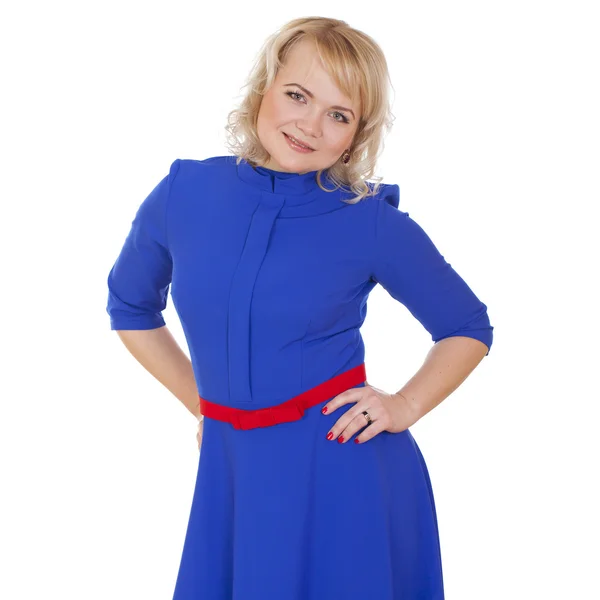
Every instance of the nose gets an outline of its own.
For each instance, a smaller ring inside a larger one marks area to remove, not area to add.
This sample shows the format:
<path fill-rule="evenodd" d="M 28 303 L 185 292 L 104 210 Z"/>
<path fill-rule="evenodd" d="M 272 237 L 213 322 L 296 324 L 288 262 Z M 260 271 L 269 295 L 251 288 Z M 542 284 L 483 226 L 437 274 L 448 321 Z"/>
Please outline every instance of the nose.
<path fill-rule="evenodd" d="M 297 125 L 298 129 L 302 132 L 305 137 L 319 138 L 321 135 L 320 118 L 317 110 L 306 112 L 304 118 L 298 120 Z"/>

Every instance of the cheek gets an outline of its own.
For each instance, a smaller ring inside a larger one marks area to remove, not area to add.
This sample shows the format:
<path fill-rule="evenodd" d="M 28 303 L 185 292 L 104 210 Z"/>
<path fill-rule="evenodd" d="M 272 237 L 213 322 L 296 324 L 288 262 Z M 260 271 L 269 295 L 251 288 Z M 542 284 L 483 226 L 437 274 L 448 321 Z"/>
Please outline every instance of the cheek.
<path fill-rule="evenodd" d="M 267 95 L 262 100 L 257 123 L 257 127 L 264 129 L 262 130 L 269 129 L 275 125 L 277 117 L 277 111 L 271 96 Z"/>
<path fill-rule="evenodd" d="M 271 129 L 276 129 L 288 124 L 290 120 L 295 118 L 293 110 L 282 100 L 271 95 L 264 97 L 261 106 L 261 110 L 258 117 L 263 120 L 263 126 L 267 127 Z"/>
<path fill-rule="evenodd" d="M 330 150 L 333 154 L 341 154 L 345 149 L 349 148 L 352 141 L 352 134 L 348 134 L 347 130 L 340 131 L 343 126 L 334 124 L 327 133 L 328 144 L 327 145 Z"/>

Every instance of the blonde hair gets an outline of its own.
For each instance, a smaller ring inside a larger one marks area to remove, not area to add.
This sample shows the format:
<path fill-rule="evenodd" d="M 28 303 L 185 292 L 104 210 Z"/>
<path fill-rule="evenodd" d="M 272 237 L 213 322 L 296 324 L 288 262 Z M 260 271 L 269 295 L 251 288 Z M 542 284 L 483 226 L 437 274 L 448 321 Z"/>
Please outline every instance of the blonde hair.
<path fill-rule="evenodd" d="M 376 194 L 380 185 L 381 177 L 374 177 L 376 162 L 384 147 L 384 134 L 390 131 L 395 118 L 390 110 L 388 89 L 389 75 L 386 59 L 380 47 L 370 36 L 349 26 L 345 21 L 319 17 L 307 17 L 291 20 L 267 39 L 258 56 L 244 87 L 250 87 L 239 106 L 228 114 L 226 130 L 228 135 L 227 148 L 237 156 L 237 165 L 244 159 L 253 164 L 267 163 L 269 156 L 257 134 L 256 124 L 263 95 L 272 85 L 279 69 L 283 65 L 292 47 L 303 39 L 312 40 L 324 67 L 339 89 L 351 99 L 359 98 L 361 109 L 361 117 L 350 148 L 350 161 L 345 165 L 339 160 L 327 169 L 317 171 L 318 186 L 325 191 L 333 191 L 346 186 L 356 196 L 347 202 L 356 203 L 365 197 Z M 329 179 L 337 186 L 333 189 L 325 189 L 320 178 L 325 170 Z M 370 179 L 375 180 L 372 187 L 365 182 Z"/>

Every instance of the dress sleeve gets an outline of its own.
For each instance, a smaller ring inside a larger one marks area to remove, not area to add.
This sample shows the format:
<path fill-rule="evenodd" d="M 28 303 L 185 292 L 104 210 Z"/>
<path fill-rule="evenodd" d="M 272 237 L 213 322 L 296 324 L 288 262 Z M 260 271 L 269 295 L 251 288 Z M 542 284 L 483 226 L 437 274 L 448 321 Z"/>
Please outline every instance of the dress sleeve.
<path fill-rule="evenodd" d="M 482 342 L 488 347 L 487 356 L 493 342 L 493 330 L 487 312 L 487 306 L 481 302 L 467 284 L 444 258 L 425 231 L 405 212 L 398 209 L 400 192 L 398 184 L 385 184 L 381 196 L 377 198 L 375 237 L 373 245 L 372 279 L 381 284 L 392 297 L 403 304 L 431 335 L 434 342 L 453 336 L 471 337 Z"/>
<path fill-rule="evenodd" d="M 167 296 L 172 276 L 172 260 L 168 244 L 166 226 L 167 205 L 173 183 L 179 168 L 179 158 L 171 164 L 168 173 L 155 187 L 143 201 L 137 211 L 121 250 L 108 275 L 108 300 L 106 309 L 110 317 L 110 330 L 145 330 L 163 327 L 165 323 L 162 313 L 167 303 Z"/>

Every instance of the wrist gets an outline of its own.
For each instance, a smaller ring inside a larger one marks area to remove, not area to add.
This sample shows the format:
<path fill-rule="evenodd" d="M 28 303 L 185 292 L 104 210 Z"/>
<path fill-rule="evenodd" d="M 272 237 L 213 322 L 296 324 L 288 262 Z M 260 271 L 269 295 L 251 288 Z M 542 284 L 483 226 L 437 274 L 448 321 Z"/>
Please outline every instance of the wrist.
<path fill-rule="evenodd" d="M 420 411 L 418 403 L 411 397 L 402 393 L 402 391 L 399 391 L 392 395 L 402 406 L 404 413 L 409 415 L 411 425 L 415 423 L 420 419 L 422 415 Z"/>

